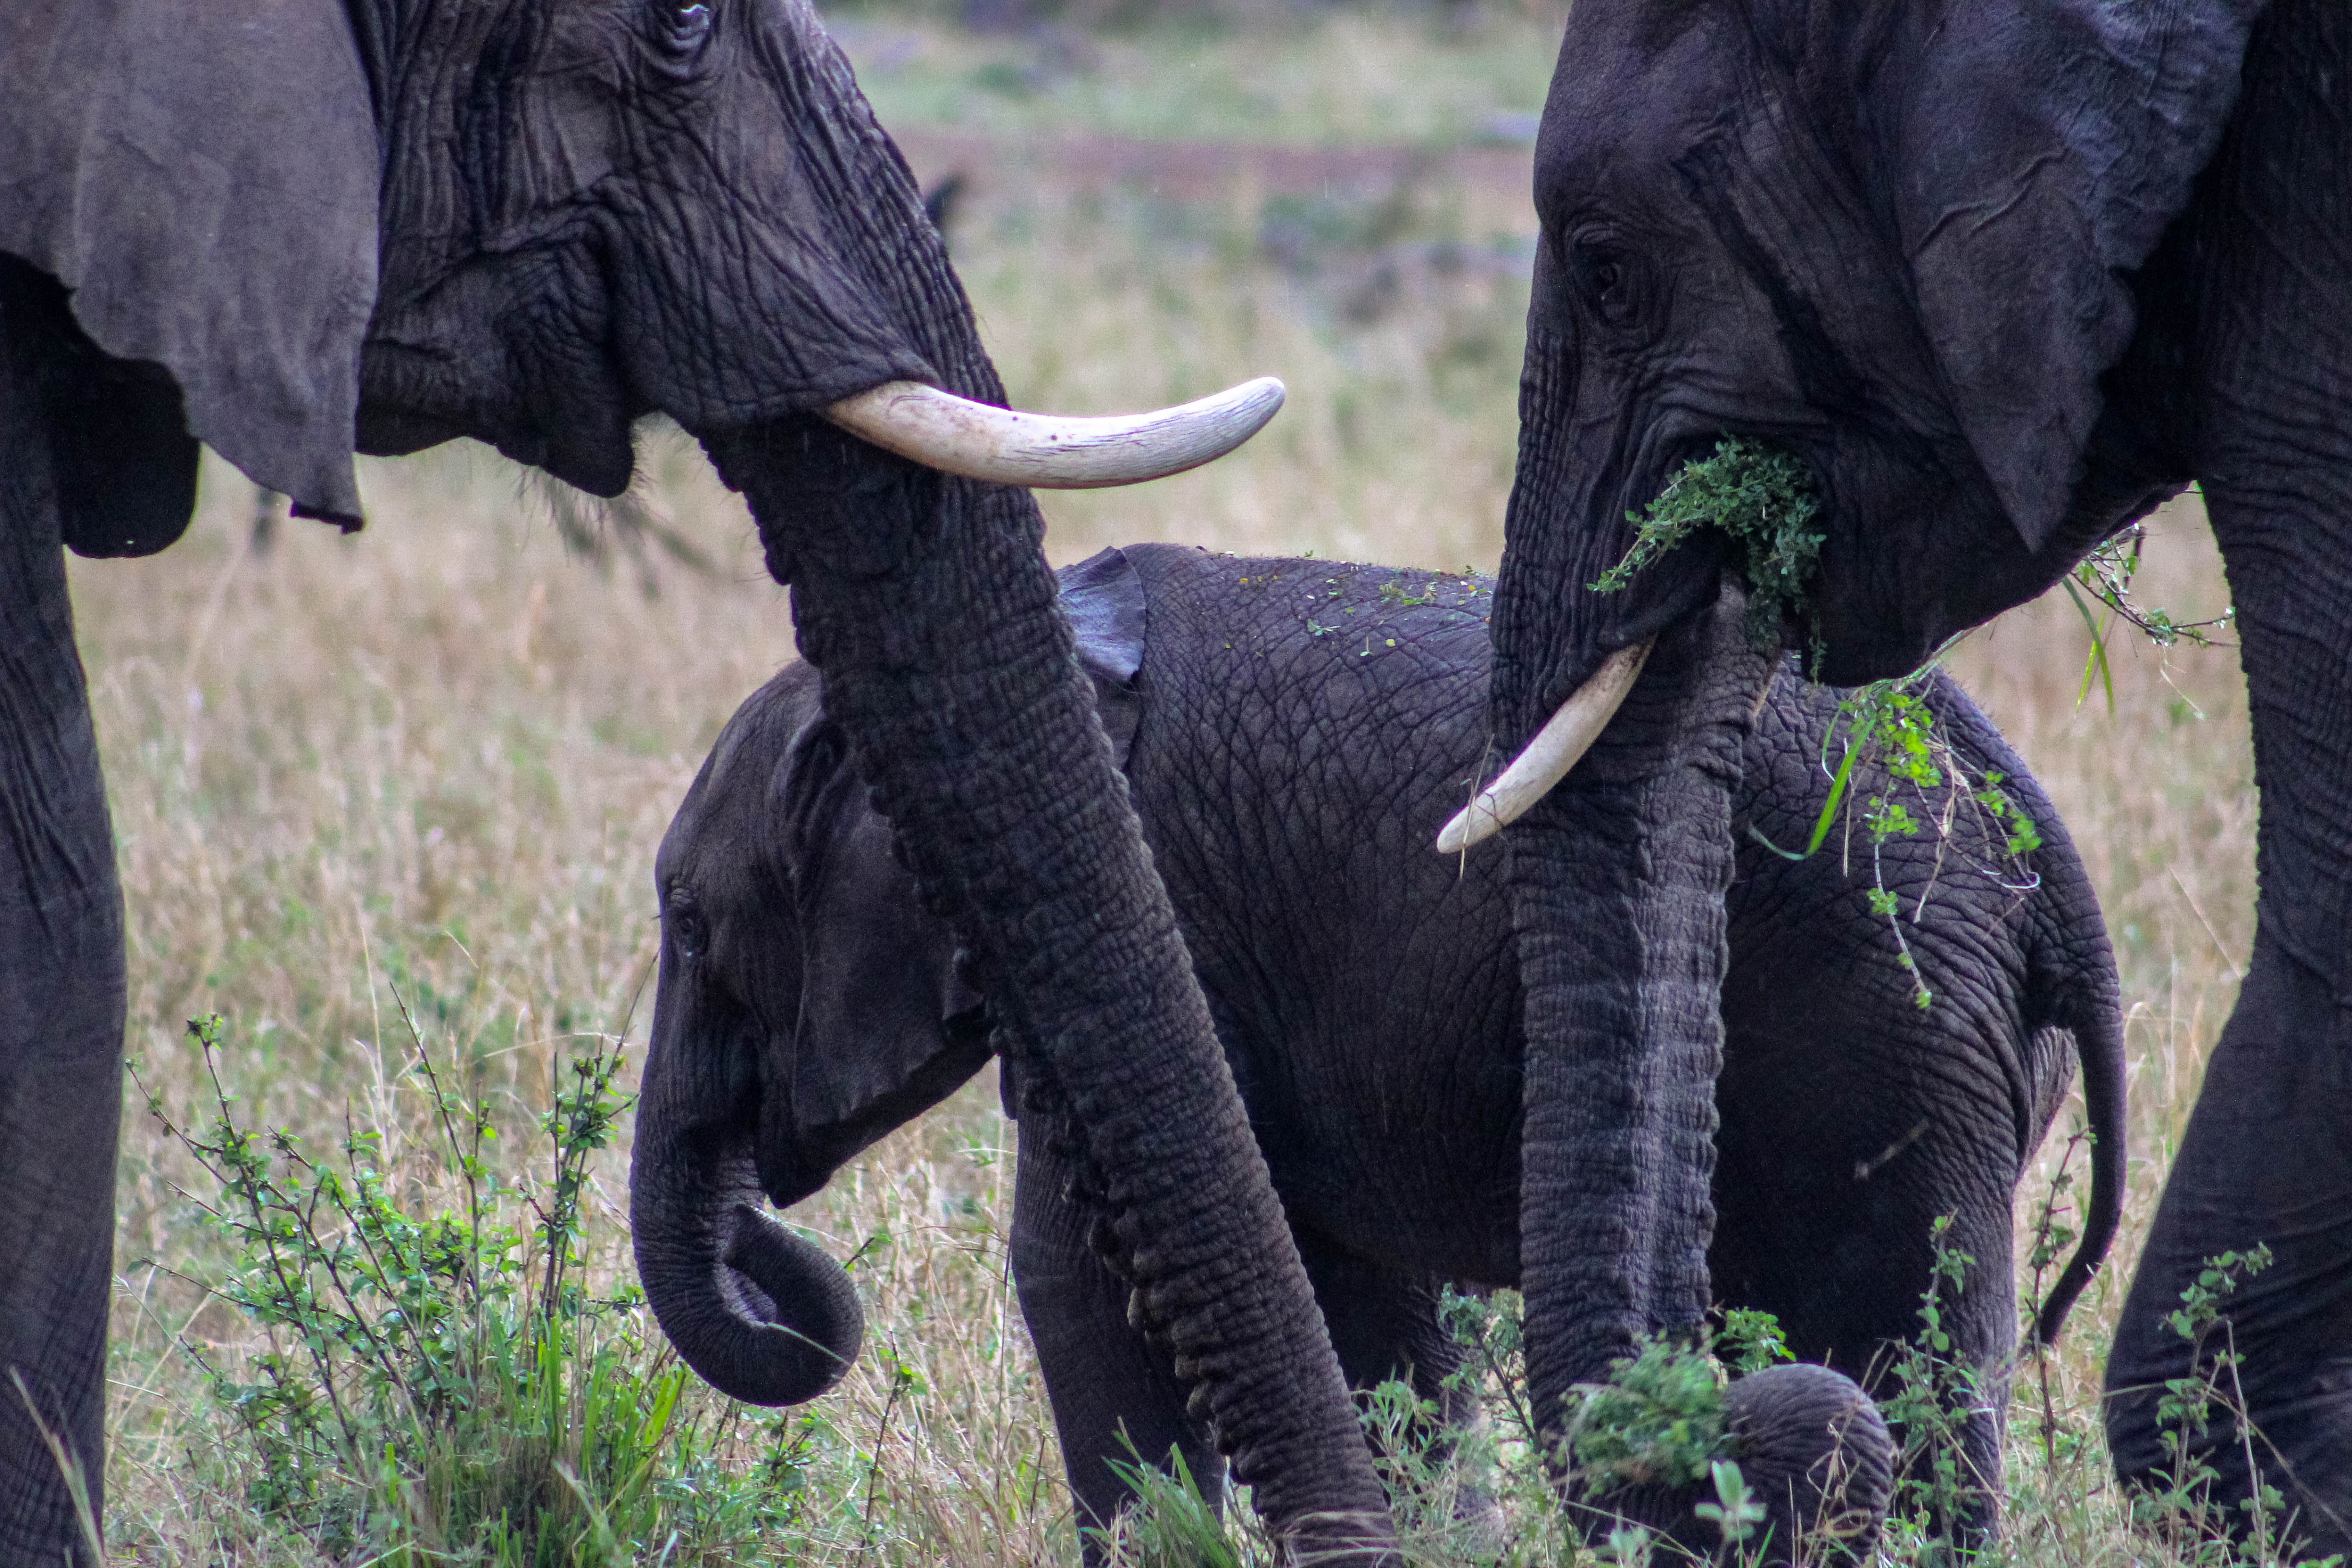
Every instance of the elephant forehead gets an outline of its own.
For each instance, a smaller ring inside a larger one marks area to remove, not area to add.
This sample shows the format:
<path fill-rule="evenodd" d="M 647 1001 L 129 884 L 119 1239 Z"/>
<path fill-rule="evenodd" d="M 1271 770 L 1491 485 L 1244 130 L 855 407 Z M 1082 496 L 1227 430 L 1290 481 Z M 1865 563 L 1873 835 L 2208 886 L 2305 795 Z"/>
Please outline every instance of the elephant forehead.
<path fill-rule="evenodd" d="M 1722 116 L 1735 85 L 1731 68 L 1746 50 L 1725 37 L 1722 26 L 1702 25 L 1715 14 L 1708 5 L 1637 5 L 1615 0 L 1609 5 L 1579 7 L 1552 83 L 1537 150 L 1537 194 L 1540 211 L 1550 217 L 1555 200 L 1568 199 L 1596 184 L 1649 169 L 1664 178 L 1676 155 Z"/>

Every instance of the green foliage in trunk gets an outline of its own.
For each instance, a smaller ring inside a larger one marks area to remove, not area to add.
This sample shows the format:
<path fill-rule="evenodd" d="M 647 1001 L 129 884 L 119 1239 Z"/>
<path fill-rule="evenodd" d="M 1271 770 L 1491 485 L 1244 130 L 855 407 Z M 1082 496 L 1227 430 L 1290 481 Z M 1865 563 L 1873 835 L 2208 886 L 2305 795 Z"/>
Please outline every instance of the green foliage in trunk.
<path fill-rule="evenodd" d="M 1687 462 L 1642 512 L 1626 514 L 1636 526 L 1635 541 L 1623 558 L 1590 586 L 1594 592 L 1620 592 L 1637 572 L 1701 530 L 1715 529 L 1740 546 L 1749 596 L 1748 631 L 1759 646 L 1778 646 L 1784 622 L 1802 618 L 1810 626 L 1809 594 L 1824 535 L 1811 527 L 1820 509 L 1811 468 L 1791 453 L 1727 435 L 1707 458 Z"/>

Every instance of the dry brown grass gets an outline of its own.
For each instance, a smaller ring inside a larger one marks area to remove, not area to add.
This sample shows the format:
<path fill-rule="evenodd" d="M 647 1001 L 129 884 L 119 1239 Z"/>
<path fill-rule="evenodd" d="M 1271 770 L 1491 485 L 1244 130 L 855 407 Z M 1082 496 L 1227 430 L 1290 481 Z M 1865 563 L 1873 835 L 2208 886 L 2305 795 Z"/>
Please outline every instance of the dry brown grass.
<path fill-rule="evenodd" d="M 231 1021 L 233 1084 L 256 1120 L 331 1142 L 346 1110 L 413 1136 L 395 993 L 436 1043 L 459 1043 L 523 1130 L 570 1036 L 600 1031 L 644 1040 L 655 940 L 651 855 L 704 750 L 736 703 L 792 654 L 782 593 L 765 579 L 742 511 L 675 433 L 647 438 L 645 490 L 721 563 L 713 577 L 660 565 L 651 596 L 631 567 L 602 572 L 566 556 L 515 469 L 474 448 L 366 468 L 372 526 L 353 540 L 293 523 L 267 557 L 247 549 L 252 488 L 215 463 L 189 539 L 152 562 L 75 564 L 75 595 L 120 836 L 131 941 L 131 1049 L 167 1103 L 185 1112 L 201 1090 L 181 1021 L 216 1009 Z M 1246 190 L 1202 207 L 985 180 L 957 233 L 958 258 L 1015 397 L 1071 411 L 1174 400 L 1268 370 L 1290 380 L 1292 405 L 1265 437 L 1225 464 L 1143 490 L 1047 500 L 1055 560 L 1136 539 L 1491 569 L 1511 464 L 1525 217 L 1430 179 L 1292 208 Z M 2042 778 L 2089 860 L 2122 955 L 2132 1055 L 2133 1195 L 2125 1237 L 2058 1360 L 2059 1420 L 2081 1443 L 2053 1476 L 2021 1442 L 2012 1484 L 2019 1561 L 2074 1563 L 2160 1560 L 2118 1530 L 2094 1433 L 2098 1362 L 2172 1147 L 2251 942 L 2253 802 L 2242 683 L 2229 652 L 2157 651 L 2118 637 L 2114 700 L 2075 701 L 2087 638 L 2062 596 L 2017 611 L 1962 649 L 1957 668 Z M 872 1499 L 881 1561 L 1030 1563 L 1068 1554 L 1072 1542 L 1049 1420 L 1003 1265 L 1012 1142 L 989 1076 L 876 1149 L 793 1215 L 845 1255 L 863 1245 L 869 1350 L 845 1387 L 814 1407 L 839 1451 L 831 1477 Z M 118 1550 L 149 1561 L 205 1561 L 236 1503 L 204 1455 L 219 1438 L 177 1340 L 236 1351 L 247 1331 L 150 1262 L 202 1275 L 215 1261 L 187 1223 L 191 1170 L 136 1108 L 124 1120 L 111 1503 Z M 2218 608 L 2225 590 L 2192 502 L 2158 520 L 2143 592 L 2179 611 Z M 604 1162 L 593 1205 L 601 1279 L 624 1268 L 625 1142 Z M 1279 225 L 1304 213 L 1304 253 Z M 778 1427 L 742 1439 L 747 1465 Z M 893 1360 L 918 1376 L 894 1395 Z"/>

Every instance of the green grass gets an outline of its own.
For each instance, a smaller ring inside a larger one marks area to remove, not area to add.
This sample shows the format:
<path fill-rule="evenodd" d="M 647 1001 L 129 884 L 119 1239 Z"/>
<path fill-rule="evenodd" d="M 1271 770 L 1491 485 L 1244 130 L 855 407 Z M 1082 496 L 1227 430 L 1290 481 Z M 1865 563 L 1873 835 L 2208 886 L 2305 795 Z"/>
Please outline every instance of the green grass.
<path fill-rule="evenodd" d="M 950 129 L 998 136 L 1118 136 L 1165 141 L 1227 141 L 1309 146 L 1372 145 L 1437 148 L 1525 141 L 1528 121 L 1540 111 L 1559 45 L 1559 22 L 1548 13 L 1472 12 L 1464 26 L 1431 10 L 1297 12 L 1288 19 L 1244 25 L 1206 16 L 1154 27 L 1087 32 L 1055 26 L 1033 33 L 976 35 L 909 11 L 856 8 L 832 23 L 886 126 Z"/>
<path fill-rule="evenodd" d="M 353 539 L 291 523 L 266 556 L 249 550 L 252 487 L 210 459 L 191 537 L 159 558 L 71 567 L 130 908 L 131 1054 L 175 1125 L 209 1130 L 218 1108 L 190 1017 L 225 1017 L 218 1068 L 241 1125 L 333 1165 L 357 1131 L 398 1210 L 421 1223 L 464 1206 L 416 1063 L 426 1051 L 498 1131 L 480 1154 L 512 1231 L 513 1305 L 544 1299 L 546 1249 L 529 1239 L 556 1166 L 544 1121 L 576 1056 L 643 1051 L 656 939 L 652 854 L 704 752 L 737 703 L 792 655 L 788 619 L 741 512 L 686 441 L 656 429 L 642 447 L 643 499 L 713 563 L 700 574 L 659 552 L 597 568 L 565 554 L 539 488 L 478 447 L 362 468 L 372 526 Z M 953 238 L 986 335 L 1016 399 L 1072 412 L 1167 403 L 1269 371 L 1292 387 L 1278 421 L 1234 458 L 1144 489 L 1045 498 L 1055 561 L 1139 538 L 1445 567 L 1495 565 L 1513 458 L 1529 216 L 1406 162 L 1371 186 L 1297 193 L 1235 186 L 1187 201 L 1055 175 L 979 181 Z M 751 1412 L 687 1380 L 645 1444 L 652 1522 L 564 1538 L 577 1561 L 692 1562 L 694 1551 L 821 1564 L 1066 1563 L 1077 1543 L 1037 1372 L 1006 1274 L 1013 1135 L 987 1074 L 786 1216 L 854 1268 L 870 1321 L 866 1352 L 839 1390 L 795 1412 Z M 1955 652 L 1952 666 L 2034 766 L 2083 850 L 2116 933 L 2129 1017 L 2133 1153 L 2126 1233 L 2054 1358 L 2020 1376 L 2000 1563 L 2071 1567 L 2214 1560 L 2126 1530 L 2097 1431 L 2097 1367 L 2173 1147 L 2252 942 L 2253 805 L 2243 686 L 2231 654 L 2109 635 L 2107 676 L 2079 702 L 2091 635 L 2063 593 L 2015 613 Z M 239 1244 L 201 1217 L 221 1185 L 136 1102 L 123 1121 L 107 1522 L 121 1561 L 322 1566 L 347 1560 L 256 1509 L 260 1452 L 212 1383 L 266 1384 L 271 1327 L 233 1300 Z M 984 105 L 1015 129 L 1393 143 L 1461 137 L 1485 110 L 1530 110 L 1550 66 L 1538 23 L 1492 19 L 1454 44 L 1421 15 L 1329 16 L 1262 27 L 1191 26 L 1105 35 L 1094 85 Z M 606 1147 L 582 1152 L 572 1278 L 588 1303 L 543 1375 L 527 1311 L 482 1342 L 499 1372 L 473 1395 L 509 1417 L 418 1473 L 515 1476 L 559 1457 L 596 1499 L 619 1498 L 633 1467 L 581 1469 L 579 1433 L 614 1423 L 641 1433 L 677 1370 L 628 1289 L 625 1114 Z M 853 43 L 887 116 L 954 113 L 952 79 L 1026 45 L 962 38 L 935 21 L 861 13 Z M 2153 521 L 2137 595 L 2200 620 L 2227 599 L 2193 500 Z M 1446 1500 L 1460 1476 L 1391 1445 L 1419 1562 L 1473 1561 Z M 893 27 L 934 40 L 938 110 L 898 98 L 876 50 Z M 2021 1281 L 2070 1123 L 2071 1108 L 2020 1193 Z M 1520 1562 L 1553 1551 L 1544 1491 L 1500 1489 Z M 444 1562 L 488 1561 L 480 1501 L 438 1516 Z M 1933 1562 L 1929 1542 L 1898 1537 L 1897 1563 Z"/>

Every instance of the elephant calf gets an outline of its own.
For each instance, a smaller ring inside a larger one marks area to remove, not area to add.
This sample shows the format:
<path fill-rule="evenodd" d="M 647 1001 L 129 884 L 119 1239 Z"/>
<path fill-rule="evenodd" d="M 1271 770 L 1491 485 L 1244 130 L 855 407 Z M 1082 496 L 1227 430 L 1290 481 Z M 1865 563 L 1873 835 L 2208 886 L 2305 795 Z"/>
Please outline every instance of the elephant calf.
<path fill-rule="evenodd" d="M 1436 1321 L 1439 1282 L 1508 1288 L 1519 1278 L 1521 1000 L 1499 847 L 1442 858 L 1429 846 L 1486 761 L 1486 580 L 1148 545 L 1108 551 L 1062 574 L 1079 652 L 1343 1365 L 1360 1386 L 1403 1373 L 1430 1397 L 1459 1356 Z M 2102 1258 L 2120 1214 L 2123 1068 L 2114 962 L 2085 874 L 2042 791 L 1963 692 L 1938 676 L 1927 699 L 1969 769 L 1998 772 L 2043 841 L 2017 862 L 1968 791 L 1930 790 L 1910 808 L 1949 826 L 1885 845 L 1876 879 L 1859 833 L 1794 861 L 1764 846 L 1804 844 L 1829 790 L 1821 757 L 1836 696 L 1782 676 L 1755 717 L 1738 795 L 1711 1267 L 1718 1300 L 1776 1312 L 1796 1353 L 1869 1381 L 1916 1323 L 1938 1216 L 1972 1265 L 1944 1320 L 1958 1353 L 1990 1374 L 1964 1439 L 1993 1505 L 2013 1313 L 2011 1194 L 2081 1059 L 2096 1143 L 2085 1234 L 2039 1322 L 2051 1334 Z M 856 1352 L 857 1310 L 831 1263 L 755 1212 L 758 1191 L 781 1206 L 814 1192 L 851 1155 L 947 1095 L 989 1058 L 987 1010 L 947 928 L 921 910 L 807 666 L 790 667 L 744 704 L 690 789 L 658 857 L 666 939 L 635 1181 L 683 1234 L 637 1237 L 650 1299 L 685 1358 L 719 1388 L 770 1402 L 812 1397 Z M 1129 1322 L 1128 1293 L 1090 1246 L 1101 1177 L 1074 1163 L 1054 1087 L 1007 1064 L 1006 1103 L 1023 1123 L 1013 1262 L 1076 1494 L 1105 1519 L 1124 1493 L 1104 1460 L 1177 1446 L 1203 1479 L 1221 1472 L 1169 1366 Z M 1137 1167 L 1182 1171 L 1188 1130 L 1161 1120 Z M 1871 907 L 1876 884 L 1900 899 L 1901 939 L 1934 1003 L 1922 1009 L 1891 922 Z"/>

